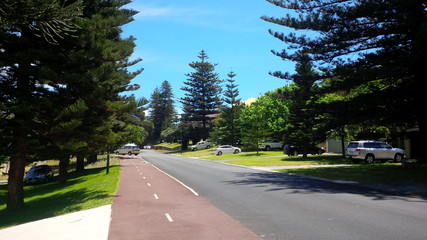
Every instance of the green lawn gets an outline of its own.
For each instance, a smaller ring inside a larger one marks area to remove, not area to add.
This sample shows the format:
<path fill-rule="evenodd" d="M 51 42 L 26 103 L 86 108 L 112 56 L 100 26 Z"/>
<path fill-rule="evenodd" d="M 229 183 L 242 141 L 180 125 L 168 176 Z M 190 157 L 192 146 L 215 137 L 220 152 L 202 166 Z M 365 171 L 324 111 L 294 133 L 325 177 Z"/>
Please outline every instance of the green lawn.
<path fill-rule="evenodd" d="M 239 160 L 245 159 L 266 158 L 276 158 L 285 157 L 285 156 L 282 151 L 259 151 L 258 155 L 256 151 L 252 152 L 244 152 L 236 154 L 226 154 L 219 156 L 211 154 L 211 155 L 204 158 L 204 159 L 211 160 Z"/>
<path fill-rule="evenodd" d="M 7 186 L 4 185 L 0 186 L 0 229 L 11 226 L 77 211 L 94 208 L 112 203 L 112 199 L 118 188 L 120 172 L 120 167 L 115 159 L 115 165 L 111 167 L 108 175 L 105 174 L 105 162 L 101 162 L 97 165 L 80 173 L 70 173 L 69 179 L 67 183 L 62 185 L 55 181 L 45 184 L 26 186 L 24 187 L 25 201 L 25 208 L 21 210 L 11 213 L 6 210 Z"/>
<path fill-rule="evenodd" d="M 345 159 L 340 156 L 336 155 L 317 155 L 313 156 L 308 156 L 307 158 L 303 158 L 300 156 L 295 157 L 281 156 L 274 157 L 270 156 L 251 156 L 247 159 L 241 158 L 244 160 L 236 160 L 226 161 L 226 163 L 235 164 L 245 166 L 288 166 L 311 165 L 317 165 L 340 164 L 347 164 L 349 163 L 348 159 Z"/>
<path fill-rule="evenodd" d="M 350 166 L 340 167 L 313 168 L 295 169 L 284 169 L 279 171 L 285 172 L 305 175 L 337 180 L 341 180 L 354 181 L 365 184 L 385 184 L 389 185 L 412 184 L 427 184 L 427 167 L 404 167 L 400 164 L 386 163 L 384 164 L 359 164 Z"/>

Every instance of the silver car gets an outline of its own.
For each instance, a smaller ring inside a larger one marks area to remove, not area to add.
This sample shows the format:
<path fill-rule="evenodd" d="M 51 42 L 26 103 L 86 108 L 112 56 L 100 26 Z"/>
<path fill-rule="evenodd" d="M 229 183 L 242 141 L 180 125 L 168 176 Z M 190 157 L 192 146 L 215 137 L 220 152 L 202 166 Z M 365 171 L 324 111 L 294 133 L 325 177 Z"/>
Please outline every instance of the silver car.
<path fill-rule="evenodd" d="M 362 159 L 367 163 L 372 163 L 376 160 L 388 160 L 392 159 L 396 162 L 400 162 L 404 159 L 405 155 L 404 150 L 398 148 L 394 148 L 390 145 L 384 142 L 380 141 L 351 141 L 348 145 L 346 152 L 346 156 L 351 159 L 353 163 L 359 163 Z"/>
<path fill-rule="evenodd" d="M 217 148 L 213 149 L 212 153 L 219 156 L 223 154 L 231 153 L 236 154 L 241 152 L 241 150 L 240 148 L 229 145 L 223 145 Z"/>

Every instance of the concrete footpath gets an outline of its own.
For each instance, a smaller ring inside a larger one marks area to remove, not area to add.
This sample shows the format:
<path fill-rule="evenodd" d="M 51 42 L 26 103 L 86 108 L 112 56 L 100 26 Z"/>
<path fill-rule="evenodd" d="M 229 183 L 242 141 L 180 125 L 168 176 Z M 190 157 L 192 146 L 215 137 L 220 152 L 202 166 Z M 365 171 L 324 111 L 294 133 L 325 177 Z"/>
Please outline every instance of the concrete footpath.
<path fill-rule="evenodd" d="M 261 238 L 233 219 L 212 205 L 194 191 L 150 164 L 139 158 L 121 159 L 122 170 L 119 190 L 113 201 L 112 212 L 112 218 L 109 231 L 109 240 L 124 240 L 128 239 L 149 240 L 154 239 L 158 240 L 167 239 L 203 240 L 232 239 L 243 239 L 248 240 Z"/>
<path fill-rule="evenodd" d="M 50 218 L 32 222 L 0 230 L 0 240 L 40 240 L 44 239 L 65 240 L 106 240 L 108 237 L 108 233 L 111 211 L 111 205 L 107 205 L 101 207 Z"/>

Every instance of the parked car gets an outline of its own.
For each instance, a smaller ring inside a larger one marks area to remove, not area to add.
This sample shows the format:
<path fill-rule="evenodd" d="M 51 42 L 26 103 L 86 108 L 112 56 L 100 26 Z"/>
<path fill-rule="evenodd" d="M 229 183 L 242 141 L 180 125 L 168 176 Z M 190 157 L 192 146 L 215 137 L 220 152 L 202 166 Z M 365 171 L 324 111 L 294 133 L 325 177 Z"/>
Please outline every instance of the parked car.
<path fill-rule="evenodd" d="M 44 183 L 49 181 L 53 178 L 54 174 L 52 168 L 48 165 L 38 165 L 30 168 L 30 170 L 25 174 L 24 179 L 24 183 L 27 184 L 31 184 Z"/>
<path fill-rule="evenodd" d="M 211 147 L 212 145 L 212 143 L 207 141 L 201 141 L 196 144 L 189 147 L 192 151 L 203 149 L 207 149 Z"/>
<path fill-rule="evenodd" d="M 288 144 L 284 146 L 284 148 L 283 152 L 289 156 L 296 156 L 299 154 L 304 152 L 304 148 L 303 146 L 289 145 Z M 320 155 L 326 152 L 324 148 L 314 145 L 308 145 L 306 150 L 307 154 L 318 155 L 316 154 Z"/>
<path fill-rule="evenodd" d="M 218 155 L 218 156 L 224 154 L 231 153 L 236 154 L 241 152 L 241 149 L 239 147 L 235 147 L 230 145 L 223 145 L 217 148 L 213 149 L 213 154 Z"/>
<path fill-rule="evenodd" d="M 346 156 L 354 163 L 358 163 L 363 160 L 367 163 L 372 163 L 376 160 L 382 160 L 380 161 L 389 160 L 393 160 L 396 162 L 401 162 L 405 157 L 405 151 L 399 148 L 394 148 L 386 142 L 378 141 L 351 141 L 348 145 L 346 151 Z"/>
<path fill-rule="evenodd" d="M 140 149 L 139 148 L 136 144 L 130 143 L 129 143 L 120 148 L 116 150 L 115 149 L 115 153 L 119 155 L 119 154 L 126 155 L 124 154 L 133 155 L 131 154 L 138 155 L 140 153 Z"/>
<path fill-rule="evenodd" d="M 259 143 L 258 144 L 258 148 L 261 149 L 268 151 L 272 149 L 283 149 L 283 145 L 284 146 L 279 140 L 275 139 L 269 139 L 267 140 L 263 140 Z"/>

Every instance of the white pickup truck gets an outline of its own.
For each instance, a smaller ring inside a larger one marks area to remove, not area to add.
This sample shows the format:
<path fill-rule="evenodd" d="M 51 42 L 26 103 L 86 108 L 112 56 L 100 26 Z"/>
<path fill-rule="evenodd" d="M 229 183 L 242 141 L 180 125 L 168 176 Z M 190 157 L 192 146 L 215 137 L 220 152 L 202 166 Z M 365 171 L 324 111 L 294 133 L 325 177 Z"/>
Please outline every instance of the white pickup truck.
<path fill-rule="evenodd" d="M 139 148 L 136 144 L 130 143 L 129 143 L 120 148 L 116 150 L 115 149 L 115 153 L 119 155 L 119 154 L 126 155 L 124 154 L 133 155 L 131 154 L 138 155 L 140 153 L 140 149 Z"/>
<path fill-rule="evenodd" d="M 212 143 L 207 141 L 203 141 L 199 142 L 195 145 L 190 146 L 189 148 L 193 151 L 203 149 L 207 149 L 211 147 L 212 145 Z"/>
<path fill-rule="evenodd" d="M 258 148 L 261 149 L 268 151 L 272 149 L 283 149 L 283 144 L 279 140 L 275 139 L 270 139 L 266 140 L 262 140 L 259 144 L 258 142 Z"/>

